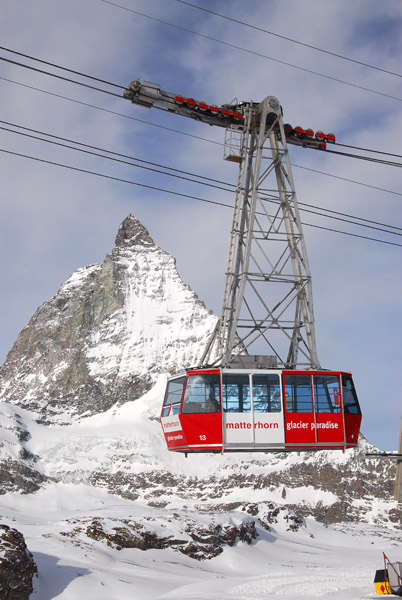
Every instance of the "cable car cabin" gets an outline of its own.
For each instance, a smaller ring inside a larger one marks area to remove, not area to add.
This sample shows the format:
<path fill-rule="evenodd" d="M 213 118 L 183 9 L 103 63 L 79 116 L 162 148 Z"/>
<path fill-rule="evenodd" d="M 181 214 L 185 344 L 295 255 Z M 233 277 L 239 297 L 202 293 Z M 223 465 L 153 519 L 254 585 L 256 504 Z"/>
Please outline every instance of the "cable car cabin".
<path fill-rule="evenodd" d="M 215 368 L 211 369 L 190 370 L 168 380 L 161 416 L 161 423 L 169 450 L 186 453 L 199 452 L 297 451 L 352 448 L 357 445 L 361 421 L 361 413 L 351 374 L 337 371 L 240 370 Z"/>

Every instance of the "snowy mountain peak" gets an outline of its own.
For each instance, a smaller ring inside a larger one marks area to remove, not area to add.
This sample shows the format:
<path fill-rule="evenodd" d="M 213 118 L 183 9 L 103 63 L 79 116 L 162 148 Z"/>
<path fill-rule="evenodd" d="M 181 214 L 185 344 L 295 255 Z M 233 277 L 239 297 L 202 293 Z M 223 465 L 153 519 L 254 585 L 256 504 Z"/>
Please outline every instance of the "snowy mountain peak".
<path fill-rule="evenodd" d="M 43 422 L 70 422 L 73 415 L 86 416 L 104 412 L 114 405 L 138 399 L 153 386 L 162 373 L 170 373 L 198 364 L 209 336 L 216 323 L 216 318 L 181 279 L 175 265 L 175 259 L 156 245 L 143 225 L 131 213 L 120 226 L 116 239 L 116 246 L 100 265 L 93 265 L 79 269 L 62 284 L 57 294 L 40 307 L 20 334 L 0 371 L 0 399 L 39 413 Z"/>
<path fill-rule="evenodd" d="M 155 244 L 148 231 L 132 213 L 130 213 L 121 224 L 118 231 L 115 242 L 115 246 L 120 248 L 123 247 L 131 247 L 139 245 L 147 246 L 148 245 L 155 245 Z"/>

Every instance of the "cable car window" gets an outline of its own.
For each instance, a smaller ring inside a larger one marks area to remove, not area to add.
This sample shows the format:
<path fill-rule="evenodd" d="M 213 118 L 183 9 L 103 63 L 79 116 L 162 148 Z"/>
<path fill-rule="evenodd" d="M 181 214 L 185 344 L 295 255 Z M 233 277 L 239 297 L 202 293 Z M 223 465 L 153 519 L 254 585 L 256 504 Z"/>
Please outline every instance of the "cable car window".
<path fill-rule="evenodd" d="M 286 407 L 287 412 L 304 413 L 309 413 L 313 412 L 313 404 L 312 395 L 311 378 L 309 375 L 297 374 L 285 374 Z"/>
<path fill-rule="evenodd" d="M 252 377 L 253 391 L 253 406 L 254 412 L 281 412 L 281 399 L 279 375 L 275 374 L 269 374 L 259 375 L 254 374 Z"/>
<path fill-rule="evenodd" d="M 342 378 L 342 389 L 344 412 L 347 414 L 361 414 L 360 408 L 354 386 L 353 381 L 351 377 L 347 377 L 343 375 Z"/>
<path fill-rule="evenodd" d="M 339 381 L 337 375 L 314 375 L 313 378 L 315 407 L 316 412 L 325 413 L 339 413 L 341 409 L 340 393 L 339 386 Z"/>
<path fill-rule="evenodd" d="M 169 380 L 165 396 L 164 402 L 164 406 L 181 402 L 181 399 L 185 380 L 185 376 L 175 379 Z"/>
<path fill-rule="evenodd" d="M 205 413 L 216 413 L 220 411 L 219 374 L 204 374 L 194 375 L 188 375 L 183 401 L 182 410 L 182 414 Z"/>
<path fill-rule="evenodd" d="M 185 379 L 185 376 L 179 378 L 171 380 L 168 383 L 163 405 L 162 416 L 164 417 L 169 414 L 170 407 L 172 404 L 176 404 L 180 405 L 182 396 Z M 174 415 L 178 413 L 173 412 Z"/>
<path fill-rule="evenodd" d="M 249 376 L 245 374 L 224 374 L 222 380 L 222 396 L 223 408 L 225 412 L 241 413 L 250 412 L 251 410 L 250 389 Z"/>

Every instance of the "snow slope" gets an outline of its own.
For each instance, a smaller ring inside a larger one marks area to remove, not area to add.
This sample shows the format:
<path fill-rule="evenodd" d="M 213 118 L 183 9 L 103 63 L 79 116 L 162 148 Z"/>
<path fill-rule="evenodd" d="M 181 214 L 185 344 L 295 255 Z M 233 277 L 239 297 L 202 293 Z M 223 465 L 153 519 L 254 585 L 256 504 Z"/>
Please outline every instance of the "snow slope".
<path fill-rule="evenodd" d="M 32 599 L 49 600 L 57 598 L 68 600 L 83 598 L 90 600 L 155 600 L 164 598 L 218 600 L 230 599 L 245 600 L 278 597 L 294 600 L 302 598 L 316 598 L 357 600 L 375 598 L 373 579 L 376 568 L 381 568 L 382 550 L 395 559 L 402 553 L 401 539 L 383 536 L 368 526 L 351 526 L 347 528 L 326 527 L 309 519 L 298 532 L 287 531 L 283 522 L 277 524 L 268 532 L 258 525 L 259 538 L 250 546 L 240 541 L 235 546 L 225 548 L 222 554 L 208 561 L 200 562 L 170 550 L 115 549 L 102 542 L 95 542 L 82 534 L 74 539 L 65 534 L 79 521 L 97 516 L 120 520 L 155 516 L 158 511 L 147 507 L 142 503 L 124 500 L 84 485 L 54 484 L 32 496 L 7 495 L 2 502 L 2 516 L 23 533 L 33 554 L 39 570 Z M 174 532 L 176 520 L 180 521 L 180 508 L 171 523 Z M 173 511 L 166 511 L 165 517 L 173 518 Z M 231 513 L 231 517 L 241 519 L 243 515 Z M 220 513 L 218 519 L 225 520 L 226 514 Z"/>
<path fill-rule="evenodd" d="M 246 475 L 256 479 L 268 473 L 285 472 L 287 466 L 306 460 L 325 461 L 327 452 L 310 458 L 303 455 L 255 455 L 251 458 L 238 455 L 185 457 L 167 452 L 157 418 L 166 378 L 160 377 L 156 387 L 140 400 L 115 407 L 104 413 L 79 420 L 68 426 L 38 424 L 33 414 L 18 407 L 20 427 L 30 432 L 30 439 L 24 441 L 24 448 L 37 458 L 36 467 L 49 482 L 33 494 L 8 493 L 0 497 L 2 521 L 22 532 L 38 566 L 39 573 L 31 599 L 143 600 L 163 598 L 217 600 L 235 599 L 244 600 L 278 597 L 291 599 L 316 598 L 357 600 L 376 597 L 372 581 L 376 568 L 381 568 L 382 550 L 397 561 L 402 556 L 402 532 L 398 525 L 380 526 L 375 522 L 386 510 L 388 503 L 371 498 L 372 509 L 365 522 L 324 525 L 310 517 L 300 520 L 297 527 L 292 527 L 292 514 L 284 505 L 291 503 L 331 506 L 336 494 L 309 486 L 288 488 L 283 499 L 283 485 L 272 489 L 245 485 Z M 185 554 L 174 544 L 163 549 L 119 548 L 106 537 L 96 538 L 91 533 L 96 523 L 109 535 L 135 524 L 158 536 L 190 543 L 192 532 L 254 524 L 257 537 L 249 543 L 236 538 L 234 545 L 222 544 L 223 551 L 210 559 L 199 561 Z M 94 479 L 94 473 L 115 474 L 119 479 L 115 489 L 101 477 Z M 331 452 L 331 461 L 341 464 L 351 459 L 347 454 Z M 15 408 L 8 405 L 7 419 Z"/>

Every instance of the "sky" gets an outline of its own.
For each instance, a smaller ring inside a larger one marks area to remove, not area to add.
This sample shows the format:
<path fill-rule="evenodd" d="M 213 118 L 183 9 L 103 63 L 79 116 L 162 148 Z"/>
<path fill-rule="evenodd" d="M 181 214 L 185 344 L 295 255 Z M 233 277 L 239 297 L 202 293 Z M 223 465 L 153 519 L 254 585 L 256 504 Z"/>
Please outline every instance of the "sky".
<path fill-rule="evenodd" d="M 1 0 L 0 36 L 2 41 L 0 68 L 1 115 L 0 262 L 1 325 L 0 358 L 3 363 L 16 338 L 39 305 L 57 293 L 59 286 L 75 269 L 101 261 L 113 247 L 119 223 L 132 212 L 150 232 L 156 243 L 176 258 L 180 275 L 216 314 L 220 313 L 232 215 L 230 209 L 141 186 L 152 186 L 217 202 L 234 203 L 230 193 L 43 142 L 14 132 L 23 127 L 231 183 L 236 181 L 238 167 L 223 160 L 223 130 L 170 114 L 133 105 L 121 97 L 124 88 L 134 78 L 159 83 L 162 89 L 219 105 L 235 99 L 259 101 L 271 94 L 280 99 L 286 122 L 336 134 L 337 143 L 396 154 L 400 157 L 368 154 L 401 163 L 398 130 L 402 115 L 401 54 L 402 5 L 396 0 L 378 4 L 377 0 L 268 0 L 233 1 L 207 0 L 189 2 L 233 20 L 192 7 L 177 0 L 88 0 L 84 3 L 77 0 Z M 366 224 L 388 232 L 301 212 L 312 277 L 318 353 L 322 367 L 352 371 L 362 407 L 364 436 L 383 450 L 394 450 L 397 446 L 402 408 L 399 385 L 401 357 L 401 168 L 291 146 L 290 151 L 298 201 L 364 219 Z M 103 83 L 33 61 L 31 56 L 108 82 Z M 8 62 L 13 61 L 54 73 L 55 77 Z M 336 150 L 368 155 L 363 151 L 340 147 Z M 67 81 L 62 77 L 94 86 L 95 90 Z M 353 234 L 336 233 L 329 228 Z"/>

